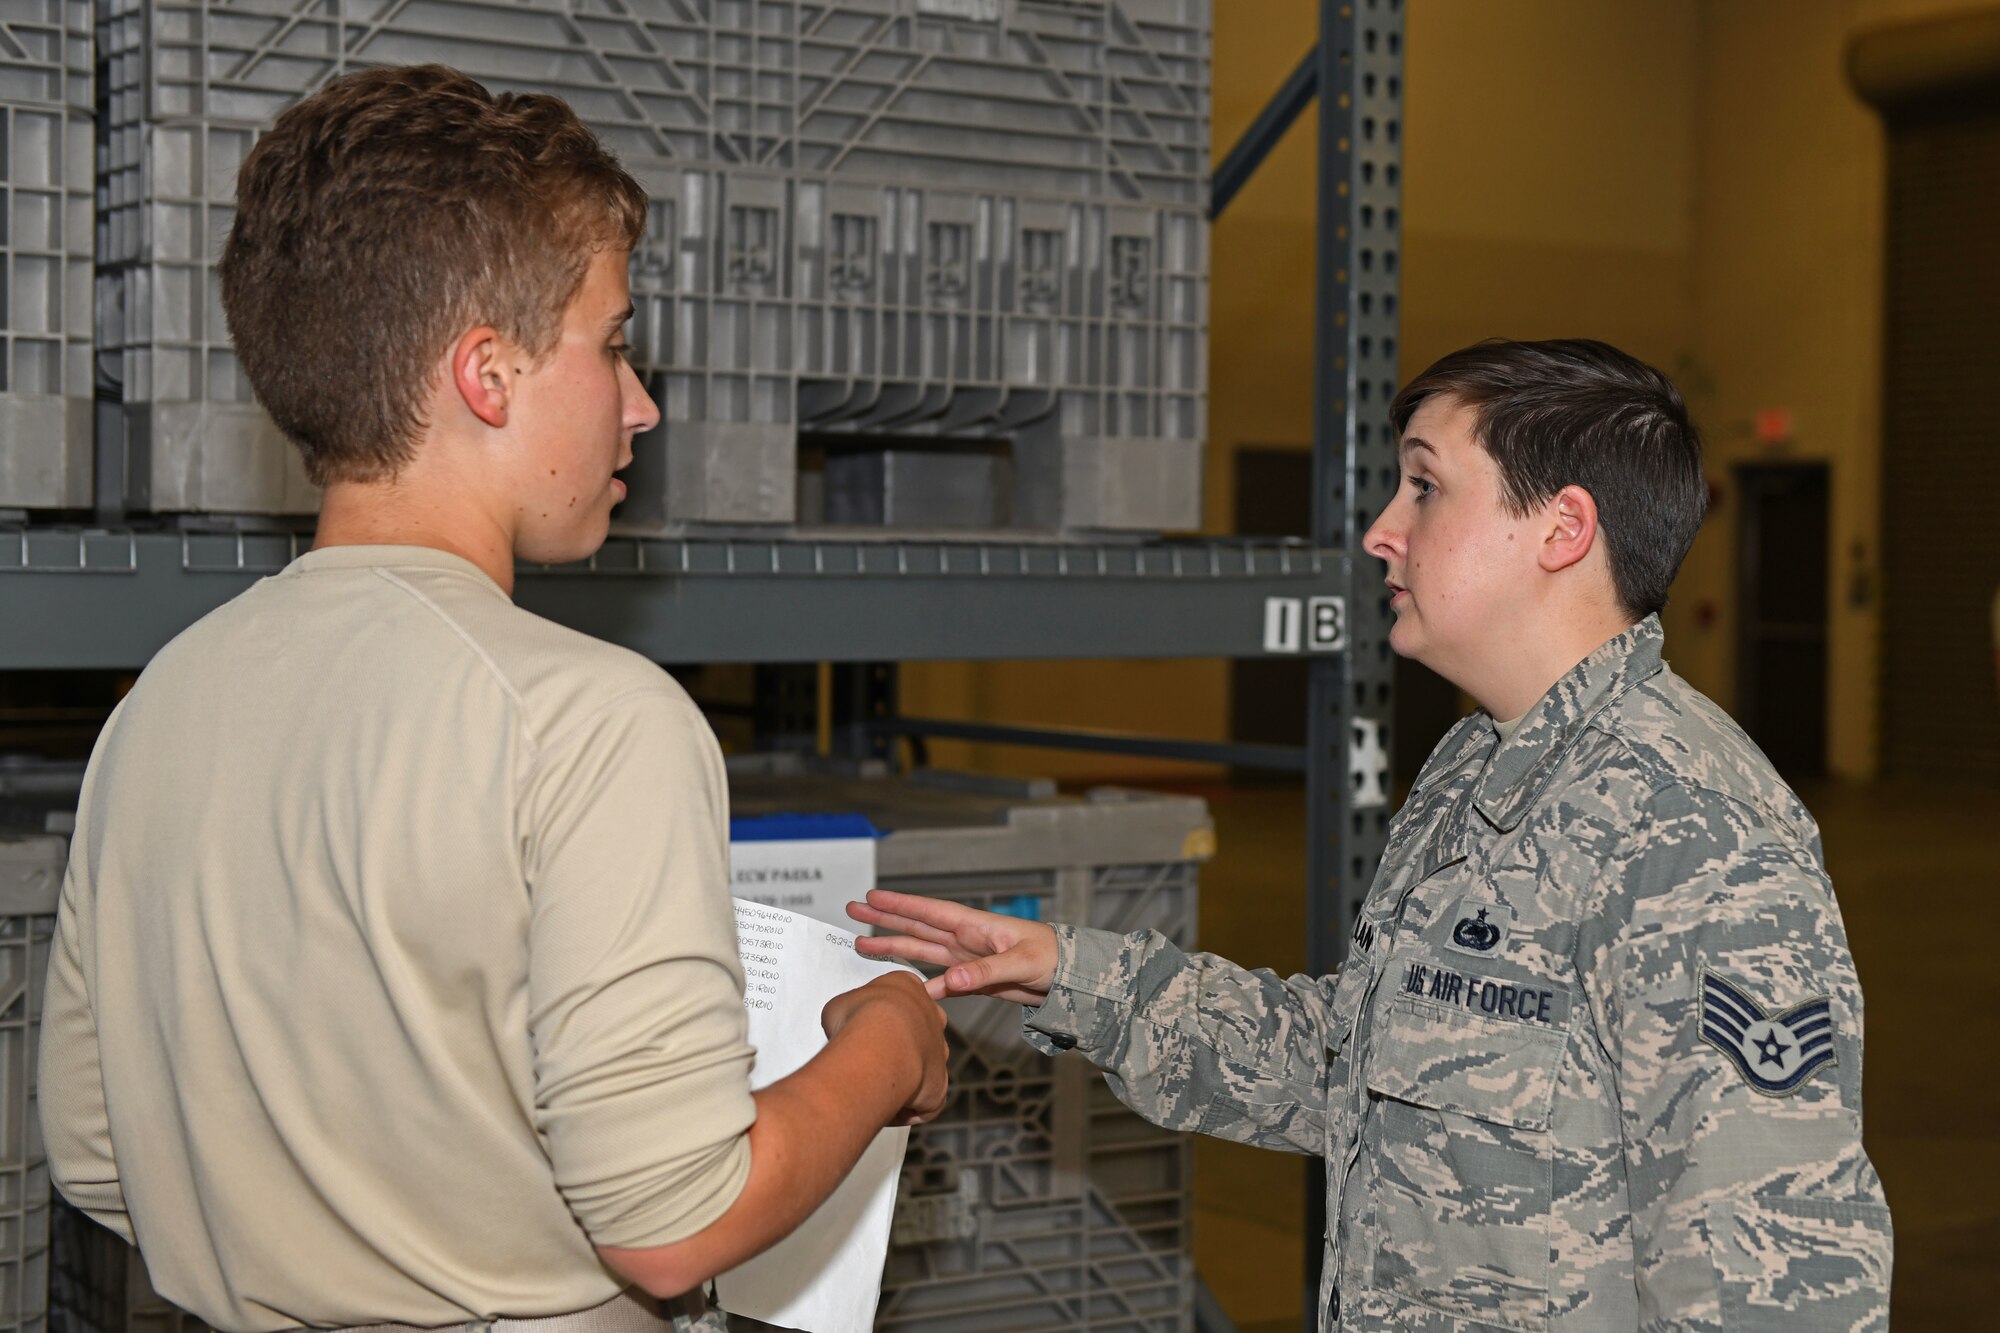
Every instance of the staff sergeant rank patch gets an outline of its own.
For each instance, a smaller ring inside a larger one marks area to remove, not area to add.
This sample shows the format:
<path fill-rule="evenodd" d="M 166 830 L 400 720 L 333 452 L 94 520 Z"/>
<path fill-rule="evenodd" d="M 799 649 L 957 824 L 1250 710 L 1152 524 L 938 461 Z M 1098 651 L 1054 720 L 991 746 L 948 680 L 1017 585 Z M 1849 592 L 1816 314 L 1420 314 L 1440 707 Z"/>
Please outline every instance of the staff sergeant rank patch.
<path fill-rule="evenodd" d="M 1792 1096 L 1821 1066 L 1837 1063 L 1829 997 L 1818 996 L 1777 1015 L 1771 1015 L 1740 986 L 1705 968 L 1700 976 L 1700 1032 L 1702 1040 L 1722 1052 L 1757 1092 L 1774 1097 Z"/>

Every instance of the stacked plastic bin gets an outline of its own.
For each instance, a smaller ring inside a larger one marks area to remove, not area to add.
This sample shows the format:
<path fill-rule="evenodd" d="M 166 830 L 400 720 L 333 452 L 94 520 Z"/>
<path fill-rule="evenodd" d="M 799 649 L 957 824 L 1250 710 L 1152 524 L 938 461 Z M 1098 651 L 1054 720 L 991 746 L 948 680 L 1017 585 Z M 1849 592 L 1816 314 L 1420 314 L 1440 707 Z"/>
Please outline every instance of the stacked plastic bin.
<path fill-rule="evenodd" d="M 1183 1333 L 1192 1326 L 1191 1150 L 1186 1137 L 1151 1127 L 1116 1101 L 1100 1075 L 1074 1053 L 1048 1060 L 1022 1041 L 1022 1006 L 979 996 L 950 1000 L 951 1094 L 940 1118 L 911 1132 L 876 1325 L 884 1333 L 1004 1333 L 1056 1329 L 1109 1333 Z M 987 910 L 1129 931 L 1154 928 L 1187 948 L 1194 944 L 1198 867 L 1214 850 L 1206 804 L 1197 798 L 1103 790 L 1083 799 L 1056 796 L 1052 785 L 918 773 L 906 779 L 809 771 L 796 760 L 732 762 L 731 803 L 733 814 L 861 813 L 884 833 L 877 850 L 877 883 L 886 888 L 961 901 Z"/>
<path fill-rule="evenodd" d="M 0 825 L 0 1329 L 39 1333 L 45 1327 L 49 1295 L 50 1184 L 37 1106 L 36 1075 L 42 995 L 67 849 L 66 838 L 51 834 L 22 834 Z"/>
<path fill-rule="evenodd" d="M 135 511 L 258 514 L 307 513 L 318 505 L 294 452 L 255 401 L 236 365 L 221 308 L 215 264 L 232 216 L 236 170 L 270 117 L 290 98 L 245 102 L 205 79 L 210 27 L 228 33 L 235 6 L 217 5 L 211 26 L 203 6 L 150 5 L 138 0 L 95 0 L 104 113 L 98 152 L 96 333 L 102 382 L 122 406 L 107 424 L 122 460 L 123 506 Z"/>
<path fill-rule="evenodd" d="M 91 238 L 92 226 L 92 65 L 90 0 L 0 0 L 0 509 L 57 510 L 88 507 L 92 500 Z"/>
<path fill-rule="evenodd" d="M 912 527 L 1159 530 L 1197 526 L 1205 414 L 1209 0 L 233 0 L 97 0 L 109 80 L 99 332 L 126 402 L 133 501 L 159 511 L 297 512 L 313 502 L 235 369 L 216 297 L 213 262 L 227 224 L 235 169 L 258 130 L 298 97 L 353 68 L 439 60 L 502 90 L 564 95 L 653 196 L 647 237 L 633 257 L 634 343 L 664 412 L 664 429 L 641 443 L 621 524 L 629 531 L 828 520 Z M 800 478 L 800 433 L 830 440 L 824 473 Z"/>

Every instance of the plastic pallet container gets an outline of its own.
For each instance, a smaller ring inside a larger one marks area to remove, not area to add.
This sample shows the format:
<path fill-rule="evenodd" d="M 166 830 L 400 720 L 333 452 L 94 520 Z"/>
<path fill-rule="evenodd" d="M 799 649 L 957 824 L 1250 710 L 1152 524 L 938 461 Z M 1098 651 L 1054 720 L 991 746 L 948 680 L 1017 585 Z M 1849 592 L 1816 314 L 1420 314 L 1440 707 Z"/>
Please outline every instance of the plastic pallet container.
<path fill-rule="evenodd" d="M 948 1108 L 935 1122 L 912 1129 L 876 1325 L 886 1333 L 956 1333 L 1065 1329 L 1181 1333 L 1192 1327 L 1191 1150 L 1187 1138 L 1151 1126 L 1118 1103 L 1100 1076 L 1079 1056 L 1046 1059 L 1021 1040 L 1021 1006 L 979 996 L 949 1001 L 952 1091 Z M 878 884 L 1013 914 L 1083 922 L 1122 932 L 1153 927 L 1186 946 L 1194 944 L 1198 863 L 1212 852 L 1213 832 L 1204 803 L 1197 799 L 1108 791 L 1084 800 L 1056 797 L 1050 784 L 997 783 L 922 773 L 909 780 L 817 773 L 793 759 L 731 761 L 732 813 L 862 813 L 886 833 L 877 850 Z"/>
<path fill-rule="evenodd" d="M 92 501 L 91 267 L 93 216 L 92 30 L 90 0 L 7 0 L 0 4 L 0 426 L 0 508 L 63 509 L 87 507 Z"/>
<path fill-rule="evenodd" d="M 1206 418 L 1207 220 L 1198 210 L 1158 206 L 678 168 L 638 170 L 652 200 L 647 237 L 633 258 L 634 348 L 662 410 L 662 429 L 638 441 L 620 531 L 669 533 L 684 524 L 823 522 L 798 506 L 796 440 L 800 433 L 846 438 L 853 447 L 921 449 L 981 476 L 994 443 L 1007 445 L 1008 482 L 963 526 L 1158 531 L 1198 527 Z"/>
<path fill-rule="evenodd" d="M 340 72 L 372 65 L 444 60 L 501 90 L 555 91 L 570 100 L 655 197 L 650 231 L 633 261 L 638 361 L 663 409 L 664 430 L 641 443 L 620 531 L 667 534 L 691 525 L 786 524 L 824 519 L 797 467 L 799 433 L 843 435 L 878 451 L 914 438 L 986 497 L 934 526 L 1160 531 L 1198 527 L 1205 414 L 1209 0 L 898 0 L 525 3 L 363 0 L 98 0 L 110 112 L 101 179 L 99 342 L 125 403 L 134 508 L 301 513 L 317 500 L 234 367 L 212 276 L 237 164 L 269 117 Z M 994 444 L 1012 450 L 1003 477 L 984 479 Z M 857 512 L 890 515 L 879 494 Z"/>
<path fill-rule="evenodd" d="M 1203 207 L 1207 200 L 1210 0 L 653 0 L 98 0 L 107 17 L 144 16 L 148 68 L 140 107 L 113 110 L 123 123 L 193 119 L 264 125 L 299 96 L 352 69 L 438 61 L 501 89 L 561 94 L 619 154 L 875 181 L 939 183 L 1067 198 L 1092 197 Z"/>
<path fill-rule="evenodd" d="M 36 1101 L 36 1061 L 43 990 L 67 850 L 66 840 L 56 835 L 0 836 L 0 1330 L 42 1333 L 49 1308 L 50 1184 Z"/>
<path fill-rule="evenodd" d="M 157 1294 L 137 1249 L 58 1197 L 53 1201 L 48 1333 L 209 1333 L 207 1324 Z"/>
<path fill-rule="evenodd" d="M 125 1277 L 129 1244 L 57 1195 L 52 1198 L 48 1306 L 48 1333 L 125 1333 Z"/>
<path fill-rule="evenodd" d="M 17 105 L 64 106 L 87 113 L 93 110 L 92 0 L 5 0 L 0 5 L 0 102 Z"/>

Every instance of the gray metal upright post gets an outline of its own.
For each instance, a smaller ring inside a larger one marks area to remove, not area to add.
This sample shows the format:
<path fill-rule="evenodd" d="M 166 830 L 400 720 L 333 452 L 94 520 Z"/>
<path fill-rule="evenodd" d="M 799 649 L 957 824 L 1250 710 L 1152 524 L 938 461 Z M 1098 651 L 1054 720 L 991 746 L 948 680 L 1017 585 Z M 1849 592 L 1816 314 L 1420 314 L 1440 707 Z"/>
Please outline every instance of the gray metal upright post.
<path fill-rule="evenodd" d="M 1363 535 L 1398 483 L 1395 442 L 1387 411 L 1396 391 L 1403 15 L 1400 0 L 1322 0 L 1320 37 L 1313 539 L 1342 552 L 1347 651 L 1311 660 L 1308 699 L 1308 967 L 1318 975 L 1332 970 L 1345 957 L 1349 925 L 1379 863 L 1390 813 L 1390 711 L 1393 668 L 1381 564 L 1360 548 Z M 1304 1323 L 1309 1331 L 1320 1323 L 1318 1283 L 1326 1226 L 1323 1183 L 1314 1171 L 1308 1189 Z"/>

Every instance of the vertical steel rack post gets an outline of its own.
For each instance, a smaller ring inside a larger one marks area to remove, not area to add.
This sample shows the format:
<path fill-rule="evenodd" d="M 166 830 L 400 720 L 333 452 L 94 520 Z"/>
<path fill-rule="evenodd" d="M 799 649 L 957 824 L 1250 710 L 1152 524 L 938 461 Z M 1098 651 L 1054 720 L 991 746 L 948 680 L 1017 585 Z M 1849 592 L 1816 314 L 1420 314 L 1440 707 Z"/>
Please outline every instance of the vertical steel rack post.
<path fill-rule="evenodd" d="M 1313 536 L 1320 546 L 1339 545 L 1346 588 L 1348 652 L 1311 662 L 1308 697 L 1308 967 L 1317 975 L 1331 970 L 1346 956 L 1347 931 L 1381 859 L 1390 814 L 1388 764 L 1393 663 L 1387 640 L 1390 619 L 1378 564 L 1361 547 L 1368 524 L 1398 485 L 1396 442 L 1388 411 L 1396 391 L 1403 15 L 1400 0 L 1322 0 L 1320 35 Z M 1326 1193 L 1319 1172 L 1309 1172 L 1303 1319 L 1306 1329 L 1317 1328 L 1323 1236 L 1338 1220 L 1324 1217 Z"/>
<path fill-rule="evenodd" d="M 1310 966 L 1329 971 L 1345 956 L 1347 936 L 1341 925 L 1355 913 L 1380 861 L 1391 811 L 1388 763 L 1394 661 L 1387 640 L 1390 621 L 1380 564 L 1361 547 L 1364 534 L 1399 482 L 1396 442 L 1388 411 L 1397 388 L 1402 32 L 1401 0 L 1322 0 L 1322 34 L 1318 51 L 1320 144 L 1318 193 L 1313 538 L 1321 547 L 1339 547 L 1346 590 L 1347 652 L 1311 661 L 1308 743 Z"/>

